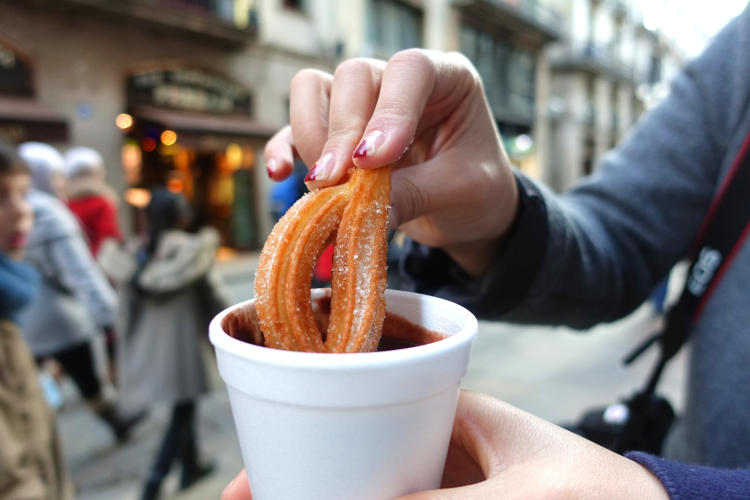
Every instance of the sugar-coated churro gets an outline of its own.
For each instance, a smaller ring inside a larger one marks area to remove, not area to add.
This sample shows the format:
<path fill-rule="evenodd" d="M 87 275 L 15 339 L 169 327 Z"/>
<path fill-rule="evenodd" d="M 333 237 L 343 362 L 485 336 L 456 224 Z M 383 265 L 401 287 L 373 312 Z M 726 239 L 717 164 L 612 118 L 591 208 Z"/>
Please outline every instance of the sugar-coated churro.
<path fill-rule="evenodd" d="M 341 353 L 375 351 L 380 339 L 385 312 L 387 222 L 390 187 L 390 167 L 373 170 L 352 169 L 343 183 L 336 186 L 316 190 L 300 199 L 277 224 L 265 244 L 260 259 L 255 281 L 256 309 L 267 347 L 296 351 Z M 332 287 L 331 312 L 328 330 L 324 339 L 315 322 L 310 297 L 310 291 L 314 266 L 321 254 L 333 240 L 335 249 Z"/>

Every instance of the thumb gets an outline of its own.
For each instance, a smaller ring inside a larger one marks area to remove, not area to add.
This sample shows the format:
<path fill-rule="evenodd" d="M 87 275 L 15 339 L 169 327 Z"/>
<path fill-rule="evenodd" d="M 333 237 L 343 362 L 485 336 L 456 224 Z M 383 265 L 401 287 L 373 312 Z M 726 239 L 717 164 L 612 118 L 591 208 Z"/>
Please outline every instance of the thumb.
<path fill-rule="evenodd" d="M 506 409 L 511 407 L 488 396 L 468 391 L 462 391 L 460 395 L 451 437 L 451 441 L 442 481 L 444 489 L 411 494 L 397 500 L 439 500 L 458 499 L 465 500 L 493 498 L 492 491 L 492 482 L 483 478 L 491 478 L 504 463 L 502 456 L 500 430 L 505 423 Z M 450 486 L 462 486 L 454 488 Z"/>
<path fill-rule="evenodd" d="M 221 496 L 221 500 L 252 500 L 252 496 L 245 469 L 238 474 L 238 475 L 224 490 Z"/>

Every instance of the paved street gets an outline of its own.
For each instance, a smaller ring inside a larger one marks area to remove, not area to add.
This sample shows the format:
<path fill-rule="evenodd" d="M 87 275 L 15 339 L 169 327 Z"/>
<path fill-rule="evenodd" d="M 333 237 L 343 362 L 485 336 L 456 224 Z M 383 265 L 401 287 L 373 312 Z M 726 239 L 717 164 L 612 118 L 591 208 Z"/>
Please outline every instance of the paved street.
<path fill-rule="evenodd" d="M 557 422 L 573 420 L 586 408 L 612 402 L 619 396 L 629 395 L 644 379 L 653 359 L 653 352 L 639 360 L 634 367 L 624 368 L 619 364 L 622 356 L 654 327 L 654 315 L 648 307 L 643 307 L 628 318 L 613 325 L 601 326 L 585 333 L 559 328 L 522 327 L 481 321 L 478 338 L 474 344 L 471 365 L 462 385 L 466 388 L 490 394 L 544 418 Z M 67 406 L 59 416 L 70 466 L 82 500 L 137 500 L 141 480 L 145 477 L 168 419 L 168 408 L 156 408 L 127 444 L 117 447 L 108 432 L 76 398 L 71 388 L 66 386 Z M 214 458 L 218 466 L 214 475 L 188 491 L 177 495 L 177 473 L 167 481 L 167 497 L 177 499 L 217 499 L 224 487 L 241 467 L 242 463 L 226 392 L 213 366 L 214 390 L 201 401 L 200 430 L 202 447 L 206 455 Z M 221 266 L 234 299 L 238 301 L 250 298 L 257 255 Z M 678 409 L 682 407 L 682 386 L 685 352 L 669 367 L 661 387 Z"/>

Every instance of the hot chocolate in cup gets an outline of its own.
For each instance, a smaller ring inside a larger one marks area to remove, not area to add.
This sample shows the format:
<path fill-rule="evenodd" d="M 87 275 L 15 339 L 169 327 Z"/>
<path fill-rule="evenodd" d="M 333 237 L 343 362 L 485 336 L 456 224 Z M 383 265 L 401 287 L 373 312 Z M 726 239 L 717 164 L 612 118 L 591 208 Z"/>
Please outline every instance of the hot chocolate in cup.
<path fill-rule="evenodd" d="M 226 384 L 254 500 L 389 500 L 399 496 L 440 487 L 461 381 L 468 367 L 471 345 L 477 331 L 477 319 L 463 307 L 438 298 L 407 292 L 386 290 L 387 314 L 380 347 L 393 349 L 372 353 L 338 354 L 290 352 L 263 347 L 253 300 L 232 307 L 219 314 L 210 325 L 210 340 L 216 348 L 219 371 Z M 312 290 L 315 318 L 322 332 L 326 330 L 330 300 L 330 290 Z"/>

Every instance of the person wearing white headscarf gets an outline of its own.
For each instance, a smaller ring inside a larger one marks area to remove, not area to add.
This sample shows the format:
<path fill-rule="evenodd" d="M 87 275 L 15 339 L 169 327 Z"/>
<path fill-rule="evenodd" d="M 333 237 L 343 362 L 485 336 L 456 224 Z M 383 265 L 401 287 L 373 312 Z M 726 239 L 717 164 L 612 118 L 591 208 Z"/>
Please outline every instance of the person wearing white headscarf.
<path fill-rule="evenodd" d="M 67 189 L 68 205 L 72 212 L 77 216 L 86 235 L 92 254 L 97 255 L 102 243 L 107 239 L 111 238 L 119 242 L 122 238 L 122 232 L 120 228 L 118 216 L 118 198 L 115 192 L 105 182 L 106 173 L 102 156 L 96 150 L 86 147 L 75 147 L 65 152 L 65 167 L 68 178 Z"/>
<path fill-rule="evenodd" d="M 20 319 L 23 333 L 33 353 L 38 359 L 51 358 L 57 360 L 74 382 L 89 405 L 109 426 L 118 440 L 125 439 L 132 425 L 131 421 L 122 417 L 113 403 L 104 397 L 101 381 L 96 371 L 90 343 L 100 331 L 114 324 L 117 313 L 117 296 L 92 256 L 76 218 L 62 201 L 56 197 L 64 171 L 65 162 L 63 156 L 53 147 L 40 143 L 24 143 L 19 146 L 18 153 L 32 170 L 33 188 L 27 197 L 36 218 L 29 237 L 26 259 L 43 277 L 39 292 L 29 308 L 24 311 Z"/>
<path fill-rule="evenodd" d="M 65 181 L 66 171 L 65 161 L 62 155 L 53 147 L 47 144 L 39 142 L 27 142 L 22 144 L 18 148 L 18 154 L 24 159 L 31 169 L 33 181 L 33 185 L 35 189 L 49 194 L 60 199 L 64 199 L 65 195 Z"/>

